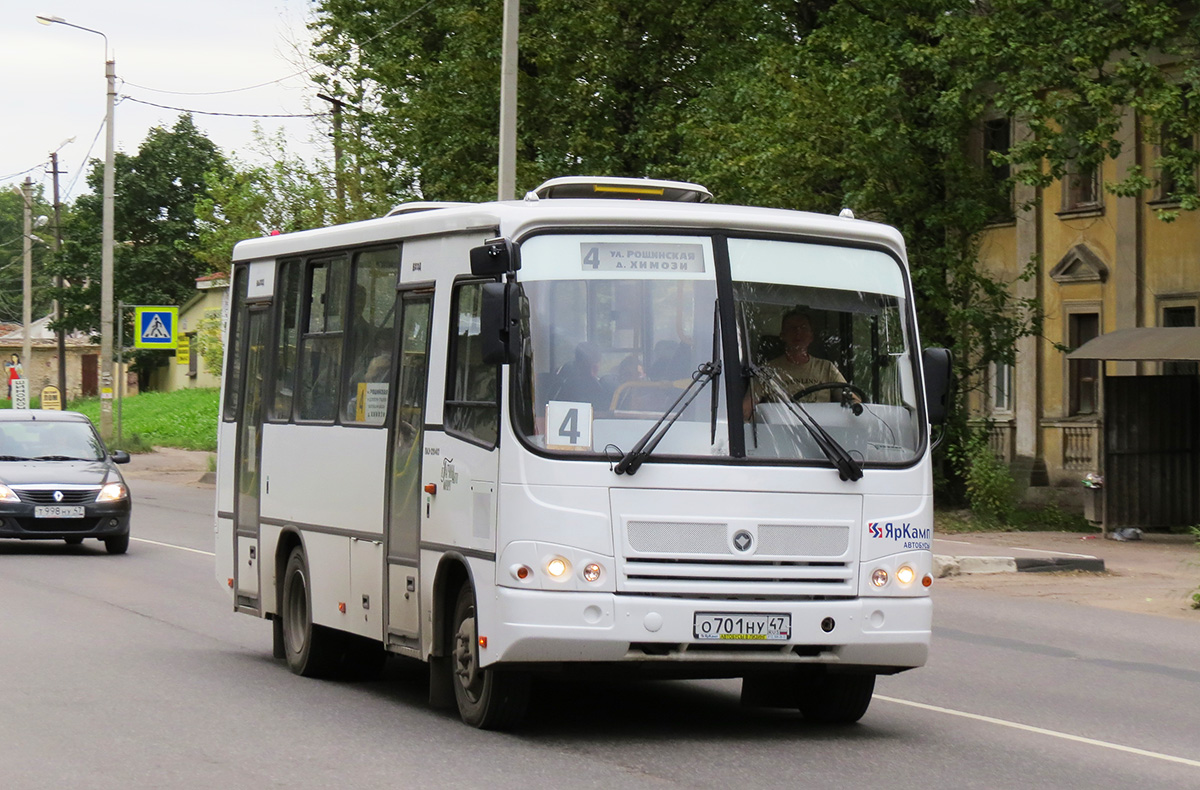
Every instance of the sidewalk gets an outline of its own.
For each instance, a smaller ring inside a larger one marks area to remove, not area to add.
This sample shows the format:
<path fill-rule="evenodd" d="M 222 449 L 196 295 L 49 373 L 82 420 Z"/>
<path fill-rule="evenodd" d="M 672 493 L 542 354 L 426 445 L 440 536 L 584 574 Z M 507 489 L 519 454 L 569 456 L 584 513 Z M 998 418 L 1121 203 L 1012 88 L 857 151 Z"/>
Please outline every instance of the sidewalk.
<path fill-rule="evenodd" d="M 129 480 L 156 480 L 183 484 L 213 486 L 215 482 L 213 474 L 208 471 L 209 458 L 216 454 L 204 451 L 192 451 L 166 447 L 156 447 L 153 452 L 131 454 L 131 462 L 121 467 L 122 474 Z"/>
<path fill-rule="evenodd" d="M 1126 574 L 1153 572 L 1189 575 L 1200 578 L 1200 553 L 1192 536 L 1144 533 L 1141 540 L 1119 541 L 1104 539 L 1100 535 L 1062 532 L 1000 532 L 996 533 L 958 533 L 934 538 L 935 575 L 980 574 L 1026 571 L 1108 571 Z"/>

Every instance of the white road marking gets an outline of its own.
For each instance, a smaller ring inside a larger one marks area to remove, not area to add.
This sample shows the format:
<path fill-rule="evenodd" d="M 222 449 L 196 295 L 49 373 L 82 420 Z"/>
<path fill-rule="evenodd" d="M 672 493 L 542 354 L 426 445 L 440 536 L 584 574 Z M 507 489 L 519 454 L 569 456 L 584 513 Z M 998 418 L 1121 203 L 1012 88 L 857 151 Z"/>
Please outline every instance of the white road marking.
<path fill-rule="evenodd" d="M 172 544 L 155 541 L 141 538 L 131 537 L 131 540 L 144 543 L 165 547 L 172 548 L 184 551 L 215 557 L 215 553 Z"/>
<path fill-rule="evenodd" d="M 872 698 L 897 704 L 974 720 L 1047 736 L 1137 755 L 1181 764 L 1200 769 L 1200 760 L 1194 760 L 1070 734 L 982 715 L 876 694 Z"/>
<path fill-rule="evenodd" d="M 1094 555 L 1065 552 L 1045 549 L 1037 549 L 1021 547 L 1002 547 L 1005 548 L 1011 548 L 1016 550 L 1032 552 L 1036 554 L 1052 554 L 1078 558 L 1084 558 L 1095 559 Z M 951 540 L 944 538 L 937 538 L 937 542 L 951 543 L 970 546 L 981 545 L 973 542 Z"/>

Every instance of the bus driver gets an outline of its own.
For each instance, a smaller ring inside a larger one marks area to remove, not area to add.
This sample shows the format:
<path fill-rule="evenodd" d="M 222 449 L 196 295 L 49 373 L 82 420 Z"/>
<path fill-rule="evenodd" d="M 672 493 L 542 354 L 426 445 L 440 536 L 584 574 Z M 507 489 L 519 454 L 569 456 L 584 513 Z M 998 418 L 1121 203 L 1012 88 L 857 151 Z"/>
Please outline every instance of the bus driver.
<path fill-rule="evenodd" d="M 743 403 L 744 417 L 749 420 L 757 403 L 794 398 L 796 394 L 809 387 L 824 383 L 845 383 L 844 377 L 831 361 L 812 356 L 808 350 L 814 338 L 811 317 L 801 310 L 793 309 L 784 315 L 781 321 L 780 338 L 785 349 L 781 355 L 766 362 L 760 375 L 752 380 Z M 804 402 L 831 402 L 840 399 L 839 389 L 825 389 L 805 395 L 800 399 Z"/>

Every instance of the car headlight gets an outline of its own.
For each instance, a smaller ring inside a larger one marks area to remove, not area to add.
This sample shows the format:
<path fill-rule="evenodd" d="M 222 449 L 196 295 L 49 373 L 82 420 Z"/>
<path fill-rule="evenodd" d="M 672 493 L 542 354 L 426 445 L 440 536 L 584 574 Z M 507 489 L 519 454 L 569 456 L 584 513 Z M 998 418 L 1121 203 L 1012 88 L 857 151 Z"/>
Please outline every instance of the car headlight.
<path fill-rule="evenodd" d="M 120 500 L 125 498 L 129 495 L 126 486 L 122 483 L 110 483 L 103 486 L 98 495 L 96 501 L 99 502 L 106 502 Z"/>
<path fill-rule="evenodd" d="M 21 501 L 20 499 L 13 490 L 4 484 L 0 484 L 0 502 L 17 502 Z"/>

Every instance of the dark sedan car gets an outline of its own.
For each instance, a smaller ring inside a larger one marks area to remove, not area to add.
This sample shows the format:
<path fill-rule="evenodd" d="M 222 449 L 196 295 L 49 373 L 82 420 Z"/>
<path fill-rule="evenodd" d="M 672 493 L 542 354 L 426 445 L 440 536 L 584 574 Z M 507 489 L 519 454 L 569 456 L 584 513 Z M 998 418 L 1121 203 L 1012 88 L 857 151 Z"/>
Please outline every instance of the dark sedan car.
<path fill-rule="evenodd" d="M 128 488 L 116 464 L 128 463 L 130 456 L 122 450 L 109 454 L 89 418 L 76 412 L 28 410 L 0 410 L 0 538 L 65 540 L 69 544 L 79 544 L 85 537 L 102 539 L 109 554 L 122 554 L 128 549 L 131 506 Z"/>

